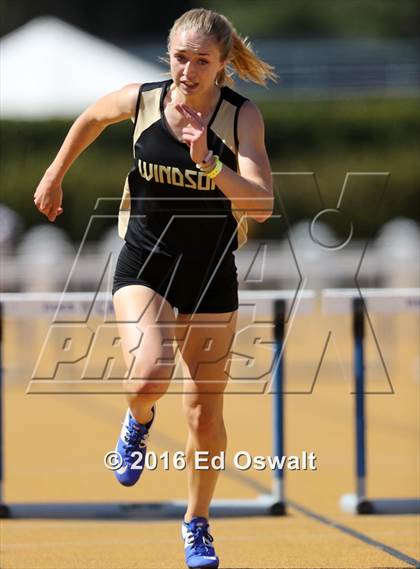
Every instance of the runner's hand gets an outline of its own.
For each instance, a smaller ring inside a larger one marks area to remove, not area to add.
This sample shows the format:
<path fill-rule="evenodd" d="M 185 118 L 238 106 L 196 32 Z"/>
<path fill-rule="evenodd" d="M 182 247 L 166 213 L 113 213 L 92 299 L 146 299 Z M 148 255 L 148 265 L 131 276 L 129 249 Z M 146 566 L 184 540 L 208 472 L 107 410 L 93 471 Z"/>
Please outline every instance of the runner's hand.
<path fill-rule="evenodd" d="M 38 210 L 46 216 L 51 222 L 55 221 L 56 217 L 63 213 L 62 203 L 63 195 L 61 184 L 53 181 L 49 179 L 47 174 L 45 174 L 38 186 L 34 194 L 34 203 Z"/>
<path fill-rule="evenodd" d="M 183 104 L 178 104 L 175 108 L 190 122 L 187 126 L 183 128 L 182 134 L 182 138 L 185 143 L 189 145 L 191 159 L 197 164 L 201 164 L 208 153 L 207 138 L 207 126 L 203 120 L 200 112 L 197 112 L 187 105 Z"/>

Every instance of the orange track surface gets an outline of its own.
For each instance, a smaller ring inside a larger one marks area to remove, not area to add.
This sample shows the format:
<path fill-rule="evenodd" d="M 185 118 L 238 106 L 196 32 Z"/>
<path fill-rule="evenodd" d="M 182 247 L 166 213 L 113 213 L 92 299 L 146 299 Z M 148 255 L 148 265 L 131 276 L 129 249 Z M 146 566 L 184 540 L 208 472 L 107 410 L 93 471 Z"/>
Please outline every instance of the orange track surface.
<path fill-rule="evenodd" d="M 384 516 L 352 517 L 341 512 L 338 503 L 340 495 L 354 490 L 353 407 L 349 319 L 321 319 L 316 316 L 301 317 L 293 327 L 287 350 L 287 390 L 296 392 L 286 395 L 286 454 L 300 454 L 304 449 L 317 454 L 318 471 L 286 472 L 287 497 L 306 511 L 290 506 L 288 516 L 281 518 L 214 519 L 212 530 L 223 569 L 363 568 L 414 567 L 405 558 L 420 558 L 420 519 L 416 516 Z M 45 330 L 41 325 L 35 328 L 10 325 L 6 328 L 5 363 L 5 499 L 10 502 L 51 501 L 149 501 L 186 498 L 185 473 L 173 469 L 145 472 L 139 485 L 130 489 L 120 487 L 103 465 L 103 455 L 114 447 L 125 406 L 123 395 L 29 395 L 25 392 Z M 178 569 L 184 566 L 179 521 L 154 521 L 2 520 L 0 567 L 4 569 Z M 368 389 L 383 393 L 368 396 L 368 495 L 372 497 L 395 497 L 414 496 L 420 493 L 419 451 L 419 392 L 417 347 L 419 329 L 414 317 L 379 317 L 374 324 L 394 390 L 392 394 L 373 343 L 368 339 Z M 228 465 L 236 451 L 245 450 L 258 455 L 272 454 L 271 396 L 257 393 L 226 394 L 225 416 L 229 438 Z M 160 402 L 149 449 L 157 452 L 183 450 L 186 432 L 179 394 L 169 394 Z M 271 472 L 250 470 L 232 478 L 229 470 L 221 473 L 216 498 L 251 498 L 257 495 L 252 482 L 270 490 Z M 334 335 L 314 389 L 310 392 L 314 373 L 319 359 L 319 347 L 328 329 L 333 329 Z M 400 557 L 334 527 L 335 522 L 400 552 Z M 323 518 L 310 517 L 307 510 Z"/>

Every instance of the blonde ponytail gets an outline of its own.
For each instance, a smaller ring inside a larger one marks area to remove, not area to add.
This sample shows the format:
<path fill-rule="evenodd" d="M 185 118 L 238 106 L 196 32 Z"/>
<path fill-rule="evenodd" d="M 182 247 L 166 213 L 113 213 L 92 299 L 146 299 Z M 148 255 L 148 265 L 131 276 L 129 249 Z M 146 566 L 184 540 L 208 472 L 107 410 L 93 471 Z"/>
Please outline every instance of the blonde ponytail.
<path fill-rule="evenodd" d="M 230 21 L 223 15 L 208 9 L 199 8 L 190 10 L 175 21 L 170 31 L 168 39 L 168 53 L 172 38 L 180 29 L 200 32 L 207 36 L 212 36 L 219 46 L 222 61 L 226 62 L 225 68 L 218 74 L 216 80 L 219 85 L 234 85 L 233 77 L 236 73 L 240 79 L 253 82 L 265 86 L 268 80 L 276 81 L 277 76 L 273 67 L 259 58 L 254 52 L 248 39 L 242 39 Z"/>
<path fill-rule="evenodd" d="M 240 79 L 253 82 L 265 86 L 268 80 L 277 81 L 277 76 L 273 67 L 258 57 L 252 49 L 250 41 L 246 38 L 242 39 L 232 26 L 232 47 L 227 59 L 227 70 L 222 70 L 217 79 L 220 84 L 233 84 L 232 77 L 236 72 Z"/>

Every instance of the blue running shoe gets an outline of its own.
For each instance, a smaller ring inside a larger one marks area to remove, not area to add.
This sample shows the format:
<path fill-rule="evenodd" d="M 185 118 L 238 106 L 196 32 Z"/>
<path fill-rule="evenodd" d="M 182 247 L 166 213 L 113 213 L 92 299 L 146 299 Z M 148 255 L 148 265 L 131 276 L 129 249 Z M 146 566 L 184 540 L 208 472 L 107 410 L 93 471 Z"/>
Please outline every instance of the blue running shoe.
<path fill-rule="evenodd" d="M 122 463 L 119 469 L 114 471 L 117 480 L 124 486 L 132 486 L 138 481 L 142 473 L 146 454 L 148 434 L 155 417 L 155 405 L 152 409 L 153 416 L 151 420 L 145 425 L 138 423 L 131 414 L 128 408 L 122 427 L 120 436 L 115 450 L 120 454 Z M 139 451 L 142 456 L 139 456 Z"/>
<path fill-rule="evenodd" d="M 217 569 L 219 566 L 219 559 L 212 544 L 214 538 L 208 533 L 209 525 L 207 519 L 203 517 L 195 517 L 188 523 L 184 522 L 182 526 L 182 535 L 185 545 L 185 553 L 186 563 L 189 569 Z"/>

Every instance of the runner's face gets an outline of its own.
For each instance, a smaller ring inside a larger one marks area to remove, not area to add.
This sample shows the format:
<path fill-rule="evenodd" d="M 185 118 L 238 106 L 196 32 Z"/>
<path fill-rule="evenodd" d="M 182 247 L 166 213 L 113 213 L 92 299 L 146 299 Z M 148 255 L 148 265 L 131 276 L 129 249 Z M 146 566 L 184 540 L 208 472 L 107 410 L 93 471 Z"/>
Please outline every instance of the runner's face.
<path fill-rule="evenodd" d="M 214 87 L 217 75 L 224 65 L 220 60 L 220 51 L 218 45 L 212 38 L 191 30 L 180 30 L 175 34 L 170 46 L 170 56 L 171 72 L 172 78 L 177 88 L 187 96 L 196 96 L 207 92 Z"/>

